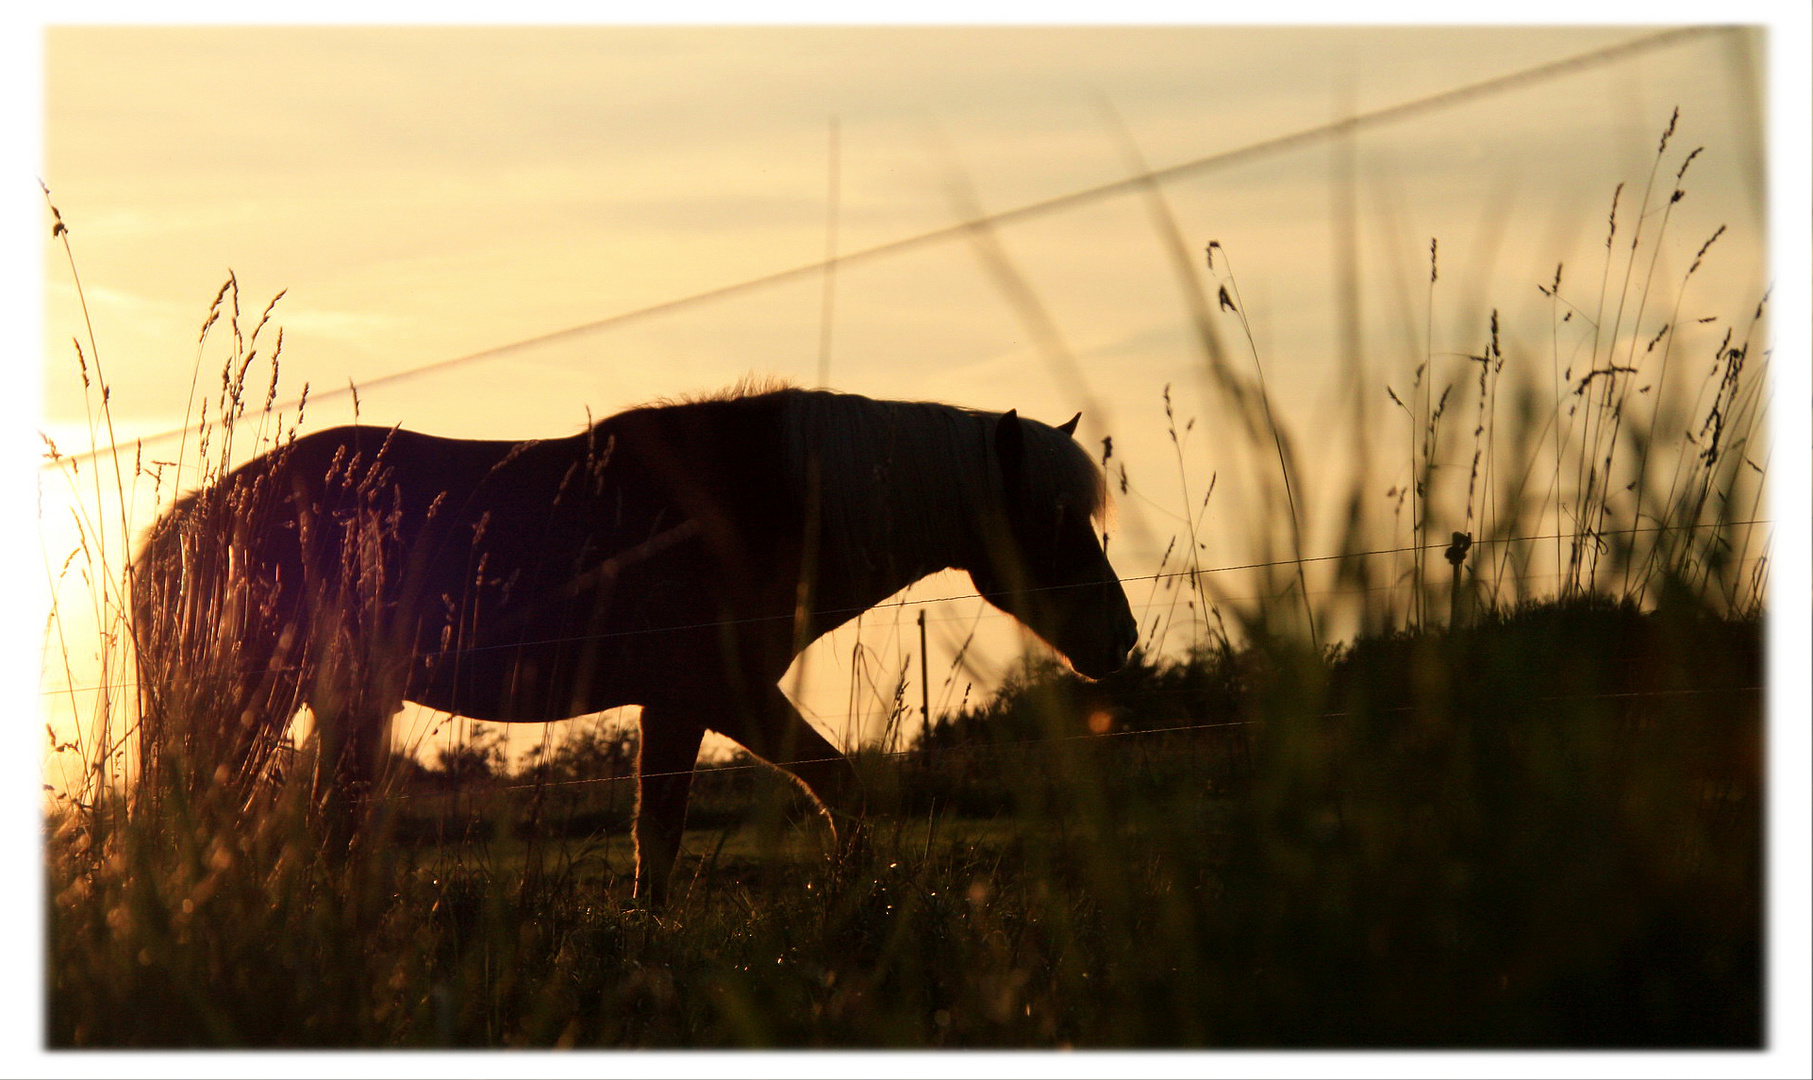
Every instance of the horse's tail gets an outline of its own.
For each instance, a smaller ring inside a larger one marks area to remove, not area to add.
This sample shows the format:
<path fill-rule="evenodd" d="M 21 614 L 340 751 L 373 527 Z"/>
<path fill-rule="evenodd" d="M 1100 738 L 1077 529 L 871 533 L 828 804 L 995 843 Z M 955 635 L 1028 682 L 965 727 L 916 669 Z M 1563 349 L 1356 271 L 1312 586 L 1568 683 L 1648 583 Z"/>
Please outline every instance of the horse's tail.
<path fill-rule="evenodd" d="M 181 609 L 186 578 L 192 585 L 195 574 L 185 574 L 181 537 L 184 523 L 194 515 L 195 496 L 185 497 L 156 521 L 130 565 L 131 626 L 137 673 L 138 722 L 136 726 L 138 761 L 137 790 L 144 797 L 167 789 L 183 773 L 178 748 L 183 739 L 179 730 L 176 677 L 182 666 L 182 638 L 187 617 Z"/>
<path fill-rule="evenodd" d="M 130 568 L 132 626 L 138 673 L 138 793 L 154 800 L 173 792 L 217 791 L 242 801 L 268 772 L 299 703 L 299 657 L 287 656 L 294 633 L 284 633 L 277 593 L 279 584 L 260 548 L 260 478 L 242 472 L 180 499 L 151 529 Z"/>

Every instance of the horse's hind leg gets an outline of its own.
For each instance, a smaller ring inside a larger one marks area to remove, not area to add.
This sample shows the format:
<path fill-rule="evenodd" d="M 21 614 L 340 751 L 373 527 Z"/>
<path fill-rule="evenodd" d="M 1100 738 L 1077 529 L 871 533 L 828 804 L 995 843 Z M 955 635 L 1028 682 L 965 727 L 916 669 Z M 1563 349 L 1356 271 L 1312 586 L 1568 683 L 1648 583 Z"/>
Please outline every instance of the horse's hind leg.
<path fill-rule="evenodd" d="M 342 654 L 318 670 L 308 698 L 314 721 L 315 769 L 314 798 L 325 824 L 332 851 L 347 851 L 383 797 L 383 781 L 389 761 L 391 720 L 402 703 L 402 665 L 392 658 L 376 652 L 355 663 Z"/>
<path fill-rule="evenodd" d="M 638 766 L 638 800 L 634 827 L 636 846 L 635 898 L 654 908 L 664 906 L 681 839 L 693 773 L 705 728 L 688 712 L 667 707 L 648 706 L 642 710 Z"/>
<path fill-rule="evenodd" d="M 314 802 L 325 830 L 328 853 L 338 855 L 348 853 L 369 824 L 383 799 L 383 773 L 390 750 L 390 713 L 376 708 L 333 712 L 311 708 L 315 713 L 315 747 Z"/>

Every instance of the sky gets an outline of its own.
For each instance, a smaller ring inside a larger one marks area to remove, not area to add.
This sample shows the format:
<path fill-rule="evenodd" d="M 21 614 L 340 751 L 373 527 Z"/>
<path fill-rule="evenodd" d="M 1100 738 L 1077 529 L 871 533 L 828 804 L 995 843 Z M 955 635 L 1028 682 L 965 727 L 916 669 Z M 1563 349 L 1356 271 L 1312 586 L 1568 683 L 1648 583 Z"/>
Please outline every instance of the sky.
<path fill-rule="evenodd" d="M 65 451 L 89 446 L 88 403 L 72 337 L 89 338 L 69 264 L 73 252 L 117 441 L 180 429 L 196 370 L 213 381 L 225 356 L 218 333 L 198 350 L 200 323 L 230 271 L 247 327 L 277 295 L 280 406 L 309 385 L 309 427 L 359 420 L 456 437 L 559 436 L 641 401 L 720 389 L 751 373 L 886 398 L 935 400 L 1059 421 L 1081 409 L 1080 441 L 1095 452 L 1108 437 L 1128 478 L 1109 551 L 1123 576 L 1151 575 L 1194 511 L 1202 566 L 1242 565 L 1278 556 L 1285 526 L 1259 499 L 1276 485 L 1206 383 L 1186 299 L 1232 289 L 1246 318 L 1219 323 L 1243 370 L 1265 378 L 1279 425 L 1296 438 L 1306 554 L 1330 553 L 1349 460 L 1374 459 L 1368 494 L 1384 513 L 1402 431 L 1384 391 L 1406 397 L 1425 358 L 1445 369 L 1481 347 L 1496 308 L 1511 342 L 1545 353 L 1555 316 L 1536 288 L 1561 263 L 1598 268 L 1614 189 L 1643 183 L 1674 109 L 1681 112 L 1665 171 L 1702 145 L 1662 254 L 1666 280 L 1720 224 L 1728 226 L 1690 297 L 1696 312 L 1747 312 L 1766 289 L 1759 38 L 1705 33 L 1447 103 L 1451 90 L 1654 35 L 1647 27 L 798 27 L 220 27 L 49 27 L 44 49 L 44 179 L 71 239 L 44 244 L 46 346 L 41 429 Z M 858 691 L 850 691 L 853 639 L 823 645 L 808 709 L 849 738 L 873 737 L 914 654 L 908 611 L 871 619 Z M 1021 648 L 1011 623 L 973 601 L 928 612 L 942 705 L 984 692 Z M 1181 284 L 1145 189 L 1124 183 L 1144 164 L 1177 171 L 1159 187 L 1193 279 Z M 1422 109 L 1337 140 L 1313 134 L 1334 121 L 1420 101 Z M 1340 333 L 1343 272 L 1356 290 L 1361 370 L 1349 369 Z M 1094 190 L 1095 194 L 968 232 L 953 224 Z M 1134 598 L 1143 626 L 1173 614 L 1172 592 Z M 1229 575 L 1220 584 L 1236 599 L 1268 590 L 1255 576 Z M 53 511 L 46 548 L 75 549 Z M 974 672 L 950 668 L 972 628 Z M 954 575 L 917 595 L 970 592 Z M 1428 287 L 1430 240 L 1438 241 L 1439 287 Z M 1308 132 L 1297 144 L 1253 152 L 1282 136 Z M 151 501 L 139 498 L 132 525 L 150 522 Z M 1591 301 L 1590 269 L 1569 297 Z"/>
<path fill-rule="evenodd" d="M 1544 374 L 1561 328 L 1543 286 L 1563 264 L 1568 301 L 1591 307 L 1615 188 L 1634 200 L 1655 167 L 1658 136 L 1679 108 L 1660 183 L 1698 146 L 1659 248 L 1656 294 L 1681 301 L 1682 356 L 1706 356 L 1688 317 L 1738 324 L 1783 272 L 1783 202 L 1771 213 L 1766 150 L 1804 157 L 1804 143 L 1775 144 L 1784 99 L 1768 80 L 1805 47 L 1802 23 L 1757 33 L 1699 33 L 1611 58 L 1595 54 L 1662 29 L 1636 25 L 1321 26 L 231 26 L 177 26 L 53 25 L 40 38 L 42 152 L 30 163 L 65 222 L 93 336 L 78 305 L 68 255 L 33 190 L 42 331 L 30 426 L 72 453 L 92 444 L 73 338 L 104 367 L 115 440 L 179 429 L 195 370 L 212 379 L 224 354 L 218 335 L 197 349 L 202 318 L 231 272 L 248 327 L 273 297 L 282 337 L 279 402 L 310 386 L 309 428 L 351 421 L 365 422 L 473 438 L 553 437 L 647 400 L 722 388 L 751 373 L 881 397 L 936 400 L 1060 421 L 1082 409 L 1081 442 L 1128 470 L 1109 553 L 1123 576 L 1150 575 L 1197 514 L 1203 566 L 1234 566 L 1276 553 L 1282 532 L 1262 493 L 1266 449 L 1248 446 L 1206 379 L 1188 304 L 1230 287 L 1239 311 L 1214 307 L 1228 355 L 1262 377 L 1300 457 L 1307 551 L 1329 551 L 1356 455 L 1374 463 L 1362 486 L 1387 530 L 1405 426 L 1386 393 L 1410 393 L 1418 364 L 1458 372 L 1500 312 L 1507 348 Z M 894 608 L 815 648 L 800 702 L 834 740 L 874 739 L 915 652 L 911 608 Z M 1024 644 L 1010 623 L 969 600 L 927 606 L 934 709 L 983 695 Z M 41 471 L 33 481 L 42 538 L 32 569 L 75 551 L 67 480 Z M 1147 187 L 1125 182 L 1148 166 L 1191 265 L 1181 283 Z M 81 647 L 47 656 L 44 691 L 93 677 Z M 1581 65 L 1451 99 L 1451 91 L 1574 57 Z M 1178 609 L 1150 585 L 1129 589 L 1143 626 Z M 1776 303 L 1772 335 L 1790 334 L 1805 289 Z M 419 713 L 398 726 L 412 738 L 459 728 Z M 968 593 L 966 579 L 929 580 L 908 598 Z M 1703 272 L 1677 287 L 1696 250 L 1723 225 Z M 1225 596 L 1265 592 L 1260 575 L 1227 575 Z M 44 637 L 43 603 L 21 604 L 33 648 Z M 1804 598 L 1800 568 L 1777 566 L 1777 587 Z M 64 734 L 83 702 L 42 710 Z M 1322 130 L 1349 116 L 1363 119 L 1349 137 Z M 1628 334 L 1647 338 L 1662 317 L 1651 311 Z M 149 524 L 153 500 L 139 497 L 131 525 Z M 58 594 L 72 636 L 81 605 Z M 973 629 L 969 669 L 952 664 Z M 983 230 L 952 226 L 1002 213 Z"/>

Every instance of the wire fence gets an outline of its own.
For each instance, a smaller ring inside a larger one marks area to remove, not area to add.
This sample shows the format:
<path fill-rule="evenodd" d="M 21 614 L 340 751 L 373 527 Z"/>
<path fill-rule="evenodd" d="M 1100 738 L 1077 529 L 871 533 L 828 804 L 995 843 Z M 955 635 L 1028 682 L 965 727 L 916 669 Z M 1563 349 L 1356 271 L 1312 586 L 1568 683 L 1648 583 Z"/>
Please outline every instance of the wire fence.
<path fill-rule="evenodd" d="M 1019 748 L 1039 748 L 1053 745 L 1141 739 L 1240 728 L 1263 727 L 1269 722 L 1260 718 L 1179 725 L 1170 725 L 1025 739 L 992 739 L 985 742 L 950 746 L 919 746 L 893 751 L 863 750 L 861 756 L 870 760 L 935 759 L 958 755 L 991 753 Z M 757 761 L 712 764 L 707 768 L 568 779 L 537 779 L 492 785 L 489 789 L 492 793 L 588 788 L 652 779 L 686 776 L 702 771 L 723 775 L 848 760 L 843 758 L 802 758 L 779 766 Z M 1755 697 L 1767 691 L 1762 685 L 1730 687 L 1537 696 L 1531 700 L 1544 704 L 1593 701 L 1627 701 L 1708 697 Z M 1415 712 L 1419 706 L 1380 706 L 1361 713 L 1353 710 L 1325 711 L 1308 715 L 1302 719 L 1316 721 L 1349 719 L 1362 715 L 1401 715 Z M 380 796 L 373 801 L 386 802 L 432 797 L 426 793 L 399 792 Z"/>
<path fill-rule="evenodd" d="M 562 645 L 648 635 L 734 627 L 795 620 L 796 613 L 679 624 L 650 628 L 522 640 L 496 645 L 410 653 L 409 660 L 424 660 L 452 654 L 467 655 L 475 653 Z M 1245 563 L 1207 568 L 1191 568 L 1115 578 L 1122 586 L 1142 582 L 1177 583 L 1216 574 L 1293 566 L 1297 564 L 1360 559 L 1403 554 L 1412 551 L 1440 551 L 1450 545 L 1438 543 Z M 813 616 L 853 616 L 864 612 L 987 599 L 977 591 L 926 597 L 904 597 L 870 606 L 814 610 Z M 1774 524 L 1770 518 L 1685 526 L 1658 526 L 1601 531 L 1600 536 L 1632 535 L 1682 529 L 1735 528 Z M 140 685 L 135 679 L 117 682 L 39 691 L 42 696 L 136 689 Z M 1574 538 L 1572 532 L 1474 540 L 1474 548 Z M 1030 587 L 1021 592 L 1032 595 L 1095 587 L 1100 583 Z M 1153 600 L 1129 605 L 1142 611 L 1173 604 Z M 302 665 L 257 668 L 257 673 L 297 671 Z M 1345 594 L 1356 590 L 1316 590 L 1310 596 Z"/>

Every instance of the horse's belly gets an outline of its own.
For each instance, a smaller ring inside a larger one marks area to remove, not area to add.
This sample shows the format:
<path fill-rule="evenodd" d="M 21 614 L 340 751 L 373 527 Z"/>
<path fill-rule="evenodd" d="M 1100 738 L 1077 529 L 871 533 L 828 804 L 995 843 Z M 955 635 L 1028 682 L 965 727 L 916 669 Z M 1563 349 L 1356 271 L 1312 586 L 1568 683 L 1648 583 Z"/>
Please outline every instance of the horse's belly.
<path fill-rule="evenodd" d="M 638 701 L 637 663 L 629 650 L 607 646 L 584 648 L 568 643 L 520 643 L 512 645 L 491 645 L 416 661 L 405 695 L 406 699 L 435 709 L 478 720 L 509 722 L 541 722 L 568 718 Z"/>
<path fill-rule="evenodd" d="M 475 719 L 514 722 L 543 722 L 583 715 L 614 707 L 677 700 L 720 700 L 732 679 L 778 680 L 790 662 L 792 589 L 763 589 L 729 576 L 696 538 L 627 564 L 619 574 L 572 592 L 570 576 L 519 578 L 494 591 L 470 596 L 467 609 L 454 619 L 464 630 L 449 634 L 446 614 L 426 615 L 418 624 L 418 649 L 405 698 L 429 707 Z M 498 563 L 529 563 L 525 553 Z M 451 595 L 455 586 L 451 581 L 441 590 Z"/>
<path fill-rule="evenodd" d="M 600 620 L 544 619 L 505 636 L 480 634 L 468 645 L 418 654 L 404 697 L 419 704 L 472 719 L 506 722 L 543 722 L 580 716 L 610 708 L 694 696 L 694 688 L 722 688 L 727 671 L 743 667 L 744 648 L 754 636 L 744 622 L 688 603 L 648 607 L 638 605 L 618 613 L 625 617 Z"/>

